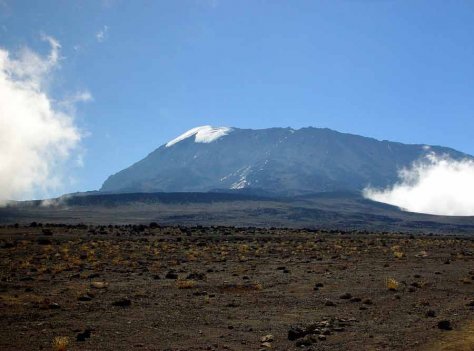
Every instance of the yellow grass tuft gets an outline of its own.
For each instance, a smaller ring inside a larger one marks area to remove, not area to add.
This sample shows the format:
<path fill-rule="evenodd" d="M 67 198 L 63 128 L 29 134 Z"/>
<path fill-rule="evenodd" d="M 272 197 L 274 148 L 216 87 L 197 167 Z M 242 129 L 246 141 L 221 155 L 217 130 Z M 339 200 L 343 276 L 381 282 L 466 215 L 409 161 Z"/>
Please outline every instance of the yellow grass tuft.
<path fill-rule="evenodd" d="M 69 337 L 63 336 L 55 336 L 52 342 L 52 347 L 53 351 L 66 351 L 70 343 L 70 341 Z"/>
<path fill-rule="evenodd" d="M 393 254 L 394 257 L 398 259 L 402 258 L 406 255 L 403 252 L 399 251 L 394 251 Z"/>
<path fill-rule="evenodd" d="M 178 288 L 179 289 L 190 289 L 196 287 L 196 282 L 192 280 L 181 279 L 183 280 L 178 280 L 176 281 L 176 285 Z"/>
<path fill-rule="evenodd" d="M 393 278 L 387 278 L 386 281 L 386 285 L 387 289 L 393 291 L 397 291 L 399 287 L 400 283 Z"/>

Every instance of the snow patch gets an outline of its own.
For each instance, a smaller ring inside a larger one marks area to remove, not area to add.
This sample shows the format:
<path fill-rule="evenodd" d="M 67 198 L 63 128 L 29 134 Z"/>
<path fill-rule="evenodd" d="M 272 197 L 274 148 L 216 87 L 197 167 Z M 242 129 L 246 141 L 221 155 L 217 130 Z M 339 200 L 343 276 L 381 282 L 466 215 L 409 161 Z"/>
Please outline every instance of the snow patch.
<path fill-rule="evenodd" d="M 235 190 L 239 189 L 243 189 L 244 188 L 249 184 L 247 180 L 245 179 L 240 179 L 239 181 L 233 184 L 232 183 L 231 189 Z"/>
<path fill-rule="evenodd" d="M 251 170 L 251 166 L 247 166 L 249 167 L 244 167 L 244 168 L 237 171 L 236 173 L 240 173 L 240 179 L 236 182 L 231 185 L 231 189 L 242 189 L 250 185 L 250 183 L 247 179 L 247 175 L 248 176 Z"/>
<path fill-rule="evenodd" d="M 186 132 L 174 139 L 168 142 L 165 146 L 169 147 L 181 141 L 190 137 L 195 136 L 194 142 L 199 143 L 210 143 L 228 134 L 232 131 L 232 128 L 226 127 L 214 127 L 207 125 L 206 126 L 202 126 L 194 128 Z"/>

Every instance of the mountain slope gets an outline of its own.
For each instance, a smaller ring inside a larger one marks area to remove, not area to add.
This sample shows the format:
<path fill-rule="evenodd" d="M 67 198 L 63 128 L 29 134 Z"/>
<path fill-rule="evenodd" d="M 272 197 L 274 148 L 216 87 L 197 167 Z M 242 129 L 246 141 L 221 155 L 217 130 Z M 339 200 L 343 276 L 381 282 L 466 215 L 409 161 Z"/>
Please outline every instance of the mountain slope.
<path fill-rule="evenodd" d="M 296 130 L 289 128 L 274 128 L 258 130 L 203 126 L 189 131 L 155 150 L 144 159 L 108 178 L 100 190 L 104 192 L 159 192 L 207 191 L 222 189 L 236 189 L 257 190 L 281 194 L 299 194 L 340 190 L 359 191 L 368 186 L 383 187 L 396 183 L 398 171 L 430 153 L 445 154 L 455 159 L 471 157 L 455 150 L 438 146 L 408 145 L 337 132 L 329 129 L 307 128 Z"/>

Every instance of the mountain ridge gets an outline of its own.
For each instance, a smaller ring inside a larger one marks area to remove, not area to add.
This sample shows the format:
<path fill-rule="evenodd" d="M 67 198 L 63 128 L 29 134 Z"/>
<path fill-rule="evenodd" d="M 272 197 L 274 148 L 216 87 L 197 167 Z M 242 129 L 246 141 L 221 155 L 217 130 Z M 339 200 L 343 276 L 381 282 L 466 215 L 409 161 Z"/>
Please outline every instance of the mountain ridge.
<path fill-rule="evenodd" d="M 407 144 L 343 133 L 326 128 L 305 127 L 300 129 L 284 128 L 271 128 L 258 130 L 223 127 L 202 126 L 190 130 L 156 149 L 141 160 L 108 178 L 100 190 L 104 192 L 201 192 L 230 189 L 251 189 L 286 195 L 290 195 L 330 191 L 360 191 L 369 186 L 382 188 L 392 185 L 397 181 L 398 171 L 431 154 L 446 155 L 453 159 L 474 158 L 451 148 L 418 144 Z"/>
<path fill-rule="evenodd" d="M 153 221 L 162 225 L 185 226 L 216 226 L 302 228 L 337 230 L 354 230 L 380 232 L 435 233 L 441 234 L 470 235 L 474 234 L 474 217 L 443 216 L 406 212 L 394 206 L 363 198 L 361 194 L 356 192 L 331 192 L 285 197 L 269 197 L 241 194 L 237 191 L 228 193 L 133 193 L 109 194 L 100 192 L 70 195 L 45 201 L 28 201 L 14 202 L 0 209 L 0 225 L 19 223 L 26 224 L 34 222 L 66 224 L 147 224 Z"/>

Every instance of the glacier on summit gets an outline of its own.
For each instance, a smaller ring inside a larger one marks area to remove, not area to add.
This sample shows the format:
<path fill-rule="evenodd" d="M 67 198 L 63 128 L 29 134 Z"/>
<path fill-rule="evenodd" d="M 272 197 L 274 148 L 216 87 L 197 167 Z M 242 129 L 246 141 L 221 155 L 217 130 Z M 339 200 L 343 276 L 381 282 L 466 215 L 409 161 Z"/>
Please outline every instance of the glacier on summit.
<path fill-rule="evenodd" d="M 191 129 L 165 144 L 166 147 L 170 147 L 177 143 L 190 137 L 195 136 L 195 143 L 210 143 L 226 135 L 233 130 L 232 128 L 226 127 L 214 127 L 209 125 L 205 125 Z"/>

